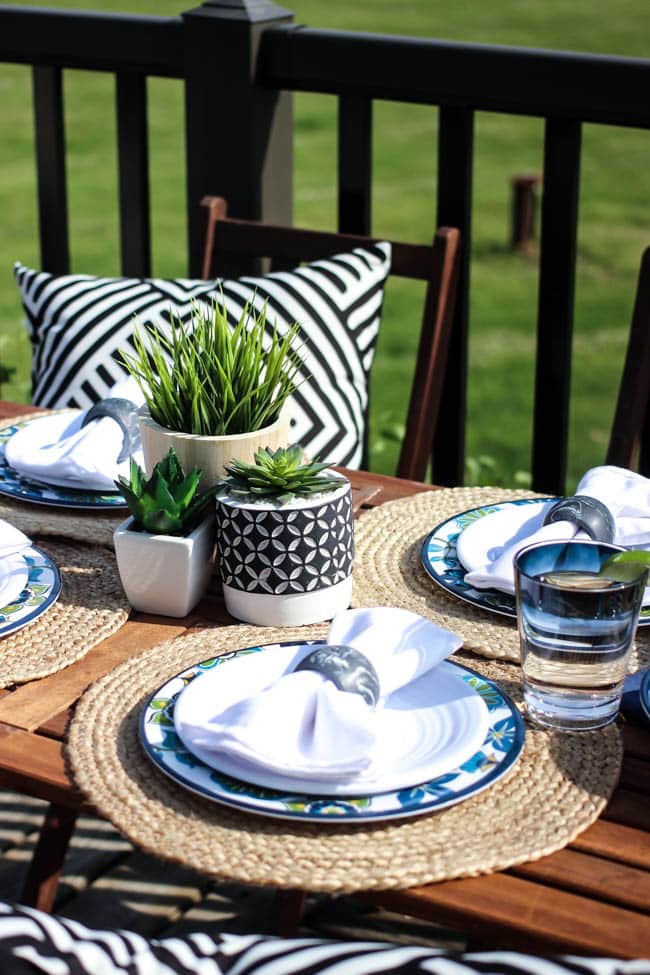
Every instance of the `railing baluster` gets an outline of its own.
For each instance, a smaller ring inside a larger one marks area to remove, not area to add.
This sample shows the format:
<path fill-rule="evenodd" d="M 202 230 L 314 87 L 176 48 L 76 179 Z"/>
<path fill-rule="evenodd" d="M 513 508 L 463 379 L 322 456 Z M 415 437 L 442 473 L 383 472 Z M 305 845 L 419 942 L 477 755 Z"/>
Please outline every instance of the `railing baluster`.
<path fill-rule="evenodd" d="M 116 98 L 120 212 L 121 269 L 123 274 L 134 276 L 151 276 L 150 203 L 148 163 L 147 106 L 146 77 L 138 73 L 117 73 L 116 78 Z"/>
<path fill-rule="evenodd" d="M 650 476 L 650 418 L 646 412 L 646 417 L 640 441 L 639 459 L 638 468 L 639 472 L 645 476 Z"/>
<path fill-rule="evenodd" d="M 541 232 L 540 276 L 539 287 L 532 470 L 533 486 L 536 490 L 558 494 L 564 493 L 566 476 L 571 368 L 571 351 L 575 274 L 581 136 L 581 123 L 548 119 L 546 124 L 545 137 Z"/>
<path fill-rule="evenodd" d="M 64 117 L 62 71 L 57 67 L 33 66 L 32 73 L 39 212 L 39 227 L 42 268 L 56 274 L 69 273 L 70 262 L 65 155 Z"/>
<path fill-rule="evenodd" d="M 355 95 L 342 95 L 339 99 L 338 134 L 338 232 L 370 235 L 371 231 L 371 185 L 372 163 L 372 100 L 366 97 Z"/>
<path fill-rule="evenodd" d="M 450 344 L 448 362 L 440 409 L 441 421 L 432 445 L 432 481 L 441 485 L 458 485 L 464 482 L 468 329 L 470 272 L 472 178 L 473 146 L 473 112 L 469 109 L 445 106 L 439 112 L 437 218 L 437 225 L 459 227 L 461 234 L 461 258 L 454 326 Z"/>

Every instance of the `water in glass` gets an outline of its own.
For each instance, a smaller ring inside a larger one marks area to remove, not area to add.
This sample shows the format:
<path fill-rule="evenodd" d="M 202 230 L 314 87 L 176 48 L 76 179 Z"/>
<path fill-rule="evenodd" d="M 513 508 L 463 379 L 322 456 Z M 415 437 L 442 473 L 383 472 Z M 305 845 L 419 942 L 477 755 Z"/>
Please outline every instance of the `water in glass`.
<path fill-rule="evenodd" d="M 624 583 L 607 580 L 595 572 L 571 569 L 554 570 L 519 576 L 518 584 L 518 613 L 525 700 L 529 716 L 540 724 L 574 730 L 600 727 L 616 718 L 637 622 L 643 583 Z"/>

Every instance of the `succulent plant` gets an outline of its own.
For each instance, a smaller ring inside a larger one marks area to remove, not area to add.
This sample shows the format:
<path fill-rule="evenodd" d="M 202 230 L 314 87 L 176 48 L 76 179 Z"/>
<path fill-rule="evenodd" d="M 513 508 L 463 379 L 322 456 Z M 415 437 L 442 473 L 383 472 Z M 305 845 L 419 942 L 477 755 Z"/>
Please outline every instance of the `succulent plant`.
<path fill-rule="evenodd" d="M 274 451 L 269 448 L 262 448 L 255 453 L 255 464 L 250 464 L 234 459 L 226 468 L 229 475 L 220 486 L 233 496 L 257 496 L 284 501 L 297 497 L 307 497 L 317 493 L 327 492 L 341 487 L 343 482 L 340 476 L 320 473 L 329 465 L 318 462 L 303 463 L 302 449 L 298 444 L 284 448 L 280 447 Z"/>
<path fill-rule="evenodd" d="M 186 476 L 174 448 L 170 448 L 169 453 L 155 465 L 151 477 L 147 479 L 146 474 L 132 457 L 130 463 L 130 480 L 120 476 L 115 483 L 123 495 L 134 521 L 134 529 L 154 534 L 187 535 L 195 528 L 202 516 L 207 503 L 218 491 L 218 485 L 198 494 L 197 490 L 202 471 L 196 467 Z"/>

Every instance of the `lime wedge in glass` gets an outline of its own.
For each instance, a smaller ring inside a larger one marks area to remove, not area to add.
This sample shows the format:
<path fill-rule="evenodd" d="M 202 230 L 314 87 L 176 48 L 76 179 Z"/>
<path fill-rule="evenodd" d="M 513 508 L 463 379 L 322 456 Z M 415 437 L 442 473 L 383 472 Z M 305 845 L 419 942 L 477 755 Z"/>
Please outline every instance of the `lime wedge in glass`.
<path fill-rule="evenodd" d="M 650 551 L 642 550 L 629 550 L 612 555 L 602 566 L 599 574 L 608 579 L 621 582 L 633 582 L 650 569 Z"/>

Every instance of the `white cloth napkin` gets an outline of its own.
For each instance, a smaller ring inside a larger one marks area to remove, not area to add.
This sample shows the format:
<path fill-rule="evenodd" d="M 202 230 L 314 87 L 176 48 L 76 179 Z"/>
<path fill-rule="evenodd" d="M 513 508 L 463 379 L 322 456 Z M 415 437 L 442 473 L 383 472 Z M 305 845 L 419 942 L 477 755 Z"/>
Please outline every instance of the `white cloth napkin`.
<path fill-rule="evenodd" d="M 86 411 L 60 413 L 35 419 L 21 429 L 8 440 L 5 450 L 6 462 L 22 476 L 48 484 L 81 490 L 116 491 L 115 482 L 117 476 L 129 476 L 129 458 L 118 465 L 117 460 L 122 448 L 123 434 L 118 424 L 108 416 L 82 426 Z M 138 406 L 143 403 L 143 397 L 135 381 L 130 377 L 111 389 L 110 396 L 129 399 Z M 138 451 L 134 456 L 140 467 L 144 465 L 142 452 Z"/>
<path fill-rule="evenodd" d="M 193 725 L 188 722 L 176 728 L 190 750 L 194 744 L 220 755 L 227 755 L 250 766 L 261 767 L 295 778 L 343 782 L 370 767 L 381 707 L 392 692 L 409 684 L 460 647 L 462 638 L 407 610 L 385 607 L 347 611 L 336 616 L 329 627 L 327 643 L 352 646 L 367 656 L 376 670 L 380 681 L 381 697 L 377 710 L 373 711 L 360 695 L 341 691 L 318 673 L 311 671 L 290 672 L 277 679 L 271 653 L 253 660 L 259 678 L 259 669 L 265 667 L 272 676 L 267 684 L 251 695 L 246 680 L 241 688 L 241 696 L 207 721 Z M 300 660 L 315 648 L 306 646 Z M 206 680 L 205 693 L 211 693 Z M 201 705 L 196 710 L 207 714 Z"/>
<path fill-rule="evenodd" d="M 21 553 L 31 546 L 31 540 L 23 533 L 5 520 L 0 519 L 0 558 Z"/>
<path fill-rule="evenodd" d="M 465 565 L 469 570 L 465 576 L 465 581 L 476 588 L 494 588 L 511 594 L 515 593 L 513 558 L 520 549 L 536 542 L 589 537 L 573 523 L 562 521 L 543 526 L 544 515 L 556 501 L 550 501 L 535 507 L 533 515 L 528 505 L 512 505 L 507 514 L 503 510 L 494 525 L 495 532 L 488 560 L 482 565 Z M 605 504 L 614 517 L 616 530 L 614 543 L 626 547 L 650 549 L 650 479 L 631 471 L 613 466 L 602 466 L 588 470 L 577 486 L 575 493 L 593 497 Z M 484 543 L 493 516 L 488 515 L 481 529 Z"/>
<path fill-rule="evenodd" d="M 27 566 L 21 554 L 30 547 L 31 543 L 29 538 L 5 520 L 0 519 L 0 607 L 7 606 L 14 602 L 25 586 L 28 576 Z"/>

